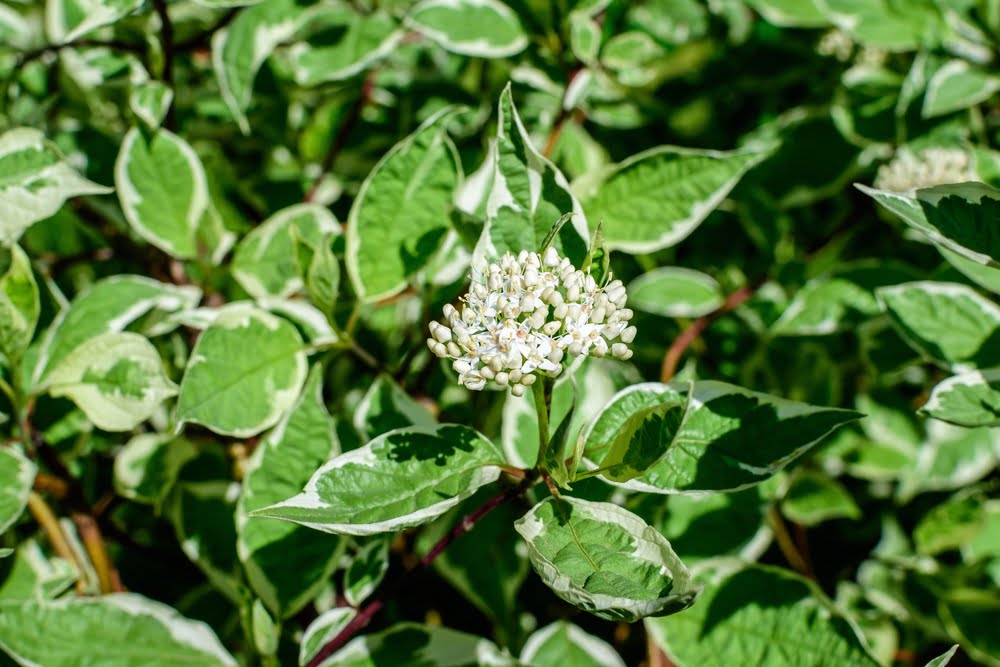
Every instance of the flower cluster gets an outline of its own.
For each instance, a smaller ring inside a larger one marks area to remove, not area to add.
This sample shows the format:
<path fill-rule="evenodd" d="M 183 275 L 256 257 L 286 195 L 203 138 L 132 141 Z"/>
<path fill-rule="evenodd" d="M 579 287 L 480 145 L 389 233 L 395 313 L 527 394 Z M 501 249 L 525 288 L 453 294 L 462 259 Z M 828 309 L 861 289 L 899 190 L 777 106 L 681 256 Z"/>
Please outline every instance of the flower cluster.
<path fill-rule="evenodd" d="M 589 273 L 574 268 L 567 258 L 562 258 L 551 246 L 543 254 L 523 251 L 515 257 L 509 253 L 487 266 L 480 279 L 474 279 L 468 293 L 461 298 L 461 310 L 450 305 L 444 307 L 445 323 L 431 322 L 428 346 L 438 357 L 451 359 L 460 383 L 472 390 L 482 390 L 488 380 L 510 388 L 513 394 L 519 396 L 536 381 L 539 374 L 555 377 L 561 373 L 564 356 L 604 356 L 608 354 L 623 360 L 633 356 L 627 344 L 632 342 L 637 330 L 628 324 L 633 314 L 626 306 L 626 289 L 620 280 L 614 280 L 601 288 Z"/>
<path fill-rule="evenodd" d="M 916 153 L 906 149 L 900 150 L 891 162 L 879 168 L 874 185 L 879 189 L 905 194 L 912 194 L 918 189 L 939 185 L 980 180 L 966 152 L 955 148 L 929 148 Z"/>

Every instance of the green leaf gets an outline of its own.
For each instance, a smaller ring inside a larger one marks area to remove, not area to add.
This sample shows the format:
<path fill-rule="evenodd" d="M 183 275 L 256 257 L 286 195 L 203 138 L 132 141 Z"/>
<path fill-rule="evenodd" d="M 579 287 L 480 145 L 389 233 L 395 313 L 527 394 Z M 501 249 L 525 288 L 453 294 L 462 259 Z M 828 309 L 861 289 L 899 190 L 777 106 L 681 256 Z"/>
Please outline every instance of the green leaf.
<path fill-rule="evenodd" d="M 960 489 L 986 476 L 995 468 L 1000 457 L 1000 432 L 992 428 L 964 428 L 937 421 L 928 421 L 926 425 L 927 437 L 920 445 L 918 452 L 911 456 L 912 461 L 894 476 L 901 482 L 897 494 L 901 500 L 905 500 L 920 492 Z"/>
<path fill-rule="evenodd" d="M 344 596 L 350 606 L 357 608 L 372 594 L 381 582 L 388 570 L 390 553 L 391 537 L 387 536 L 374 536 L 365 541 L 361 546 L 351 557 L 349 566 L 344 570 L 343 585 Z"/>
<path fill-rule="evenodd" d="M 575 409 L 576 398 L 575 383 L 570 382 L 570 386 L 573 390 L 568 411 L 555 429 L 547 445 L 542 466 L 545 470 L 558 485 L 564 488 L 569 488 L 569 482 L 575 474 L 575 468 L 569 471 L 566 462 L 574 450 L 570 446 L 575 440 L 571 431 Z"/>
<path fill-rule="evenodd" d="M 945 667 L 950 663 L 952 658 L 955 656 L 960 645 L 956 644 L 943 654 L 926 663 L 925 667 Z"/>
<path fill-rule="evenodd" d="M 234 518 L 235 506 L 234 484 L 229 478 L 230 472 L 225 465 L 225 459 L 217 452 L 203 450 L 200 455 L 185 466 L 171 495 L 167 515 L 173 524 L 177 540 L 186 556 L 202 570 L 211 584 L 231 602 L 239 604 L 250 595 L 242 584 L 242 574 L 236 548 L 237 536 Z"/>
<path fill-rule="evenodd" d="M 771 151 L 749 150 L 731 152 L 703 151 L 662 146 L 638 154 L 608 169 L 597 178 L 574 185 L 574 189 L 581 198 L 588 218 L 603 221 L 605 238 L 609 248 L 635 254 L 650 252 L 675 245 L 688 236 L 725 198 L 746 172 L 769 155 Z"/>
<path fill-rule="evenodd" d="M 290 206 L 279 211 L 255 228 L 237 244 L 230 267 L 233 276 L 250 295 L 258 299 L 270 296 L 285 298 L 301 290 L 303 285 L 296 257 L 296 239 L 314 251 L 323 244 L 328 235 L 341 233 L 341 226 L 328 208 L 309 203 Z"/>
<path fill-rule="evenodd" d="M 826 335 L 847 329 L 878 314 L 881 310 L 874 294 L 876 288 L 888 285 L 894 285 L 917 277 L 917 273 L 891 263 L 863 261 L 839 266 L 835 274 L 811 280 L 799 290 L 777 320 L 771 326 L 771 334 L 778 336 L 809 336 Z"/>
<path fill-rule="evenodd" d="M 937 38 L 942 29 L 941 13 L 934 3 L 916 2 L 908 3 L 905 7 L 897 4 L 892 0 L 815 0 L 817 6 L 836 26 L 849 33 L 854 39 L 862 44 L 892 52 L 912 51 Z"/>
<path fill-rule="evenodd" d="M 134 437 L 115 455 L 114 472 L 114 485 L 116 493 L 125 498 L 138 502 L 152 504 L 159 507 L 172 489 L 183 466 L 198 454 L 195 445 L 185 438 L 158 433 L 145 433 Z"/>
<path fill-rule="evenodd" d="M 618 393 L 596 417 L 584 434 L 586 459 L 601 469 L 622 428 L 635 413 L 664 403 L 689 404 L 686 416 L 672 439 L 659 441 L 663 454 L 644 474 L 623 484 L 628 488 L 654 493 L 698 492 L 741 489 L 769 478 L 803 453 L 836 428 L 862 416 L 854 411 L 819 407 L 750 391 L 721 382 L 707 381 L 694 383 L 692 392 L 682 383 L 667 385 L 655 383 L 637 384 Z"/>
<path fill-rule="evenodd" d="M 645 622 L 647 631 L 678 667 L 719 667 L 742 664 L 769 665 L 809 665 L 813 667 L 877 667 L 878 663 L 866 651 L 855 628 L 845 619 L 833 611 L 831 604 L 816 587 L 806 580 L 785 570 L 769 567 L 752 566 L 709 583 L 697 604 L 685 613 L 662 619 L 650 619 Z"/>
<path fill-rule="evenodd" d="M 327 235 L 318 244 L 305 271 L 305 286 L 310 300 L 328 319 L 332 317 L 333 310 L 339 295 L 341 274 L 339 262 L 332 249 L 333 235 Z"/>
<path fill-rule="evenodd" d="M 130 109 L 146 126 L 150 130 L 156 130 L 161 124 L 169 109 L 174 97 L 173 90 L 161 81 L 144 81 L 133 85 L 130 91 L 128 100 Z"/>
<path fill-rule="evenodd" d="M 43 338 L 33 373 L 33 381 L 37 384 L 44 380 L 48 373 L 80 345 L 90 339 L 105 333 L 120 332 L 147 314 L 146 326 L 139 327 L 139 332 L 149 336 L 158 335 L 171 330 L 177 323 L 162 320 L 162 313 L 174 313 L 195 307 L 201 298 L 201 290 L 192 286 L 176 286 L 162 283 L 142 276 L 116 275 L 97 282 L 75 298 L 68 308 L 61 311 Z"/>
<path fill-rule="evenodd" d="M 57 601 L 9 603 L 0 604 L 0 647 L 22 664 L 60 664 L 79 658 L 78 647 L 86 647 L 87 660 L 109 667 L 122 667 L 140 664 L 154 667 L 180 664 L 205 667 L 234 666 L 238 663 L 223 647 L 207 624 L 185 618 L 172 608 L 136 594 L 116 593 L 94 598 L 65 598 Z"/>
<path fill-rule="evenodd" d="M 996 294 L 1000 294 L 1000 269 L 991 265 L 983 265 L 939 245 L 938 250 L 948 263 L 976 284 Z"/>
<path fill-rule="evenodd" d="M 994 591 L 954 588 L 945 592 L 944 596 L 939 603 L 940 612 L 949 633 L 975 660 L 994 667 L 1000 664 L 1000 638 L 995 631 L 1000 623 L 1000 604 Z"/>
<path fill-rule="evenodd" d="M 66 161 L 53 144 L 47 141 L 40 131 L 29 128 L 15 128 L 0 135 L 0 209 L 4 212 L 0 228 L 0 245 L 13 245 L 31 225 L 56 213 L 68 198 L 84 195 L 110 193 L 111 189 L 92 182 L 79 175 Z"/>
<path fill-rule="evenodd" d="M 770 23 L 784 27 L 795 27 L 814 28 L 828 25 L 828 20 L 817 6 L 816 0 L 748 0 L 748 4 L 757 11 Z"/>
<path fill-rule="evenodd" d="M 642 274 L 628 285 L 628 298 L 630 307 L 664 317 L 674 317 L 697 318 L 712 312 L 722 305 L 724 299 L 720 285 L 712 277 L 694 270 L 678 267 L 656 269 Z"/>
<path fill-rule="evenodd" d="M 131 226 L 138 235 L 167 254 L 182 259 L 191 259 L 198 255 L 197 233 L 199 225 L 210 205 L 208 185 L 203 166 L 196 153 L 184 139 L 164 129 L 158 129 L 149 137 L 136 128 L 132 128 L 124 137 L 115 165 L 115 183 L 123 213 Z"/>
<path fill-rule="evenodd" d="M 591 274 L 598 285 L 604 285 L 610 278 L 610 252 L 605 241 L 603 229 L 603 223 L 599 222 L 596 226 L 590 242 L 587 255 L 581 268 L 585 272 Z"/>
<path fill-rule="evenodd" d="M 1000 213 L 1000 191 L 981 183 L 960 183 L 933 187 L 918 191 L 916 200 L 901 194 L 869 188 L 861 185 L 857 186 L 861 191 L 875 199 L 880 205 L 926 236 L 936 244 L 979 264 L 1000 268 L 1000 233 L 995 222 Z"/>
<path fill-rule="evenodd" d="M 689 566 L 720 556 L 735 556 L 750 561 L 756 560 L 770 544 L 772 534 L 764 522 L 764 515 L 769 503 L 763 496 L 761 486 L 733 493 L 717 493 L 701 495 L 684 495 L 674 494 L 666 497 L 643 493 L 631 508 L 641 515 L 669 540 L 675 552 Z"/>
<path fill-rule="evenodd" d="M 251 614 L 252 635 L 256 651 L 263 656 L 274 656 L 278 648 L 280 631 L 273 620 L 262 602 L 258 599 L 253 602 Z"/>
<path fill-rule="evenodd" d="M 1000 368 L 983 371 L 970 371 L 948 378 L 935 386 L 928 400 L 921 409 L 921 412 L 933 418 L 966 427 L 991 426 L 1000 426 Z"/>
<path fill-rule="evenodd" d="M 945 551 L 956 549 L 972 542 L 984 528 L 987 518 L 982 497 L 977 494 L 961 494 L 936 506 L 922 518 L 914 529 L 913 535 L 918 554 L 935 555 Z"/>
<path fill-rule="evenodd" d="M 922 112 L 923 118 L 930 118 L 966 109 L 986 101 L 1000 89 L 1000 78 L 961 59 L 955 59 L 948 62 L 935 72 L 928 82 Z"/>
<path fill-rule="evenodd" d="M 61 44 L 73 42 L 102 26 L 114 24 L 143 6 L 142 0 L 48 0 L 45 4 L 45 26 L 48 39 L 55 44 Z"/>
<path fill-rule="evenodd" d="M 356 616 L 357 611 L 350 607 L 335 607 L 319 615 L 319 616 L 310 623 L 303 635 L 299 648 L 299 665 L 306 665 L 319 651 L 324 645 L 336 637 L 339 633 Z"/>
<path fill-rule="evenodd" d="M 35 465 L 15 448 L 11 446 L 2 446 L 0 450 L 0 534 L 4 533 L 21 515 L 27 503 L 35 477 L 36 469 Z"/>
<path fill-rule="evenodd" d="M 975 366 L 985 367 L 1000 365 L 1000 350 L 995 343 L 1000 333 L 1000 307 L 965 285 L 922 281 L 878 289 L 877 295 L 899 333 L 916 350 L 936 361 L 957 370 Z"/>
<path fill-rule="evenodd" d="M 361 73 L 393 52 L 397 47 L 404 33 L 390 14 L 382 11 L 376 11 L 368 14 L 339 12 L 342 26 L 331 26 L 331 30 L 337 37 L 331 41 L 318 40 L 315 45 L 305 41 L 298 42 L 289 49 L 293 74 L 296 82 L 301 86 L 315 86 L 328 82 L 348 79 Z M 326 38 L 326 31 L 322 31 L 319 36 Z"/>
<path fill-rule="evenodd" d="M 251 101 L 254 80 L 261 66 L 277 46 L 293 37 L 306 17 L 302 4 L 296 0 L 268 0 L 253 7 L 240 11 L 230 26 L 216 33 L 212 40 L 212 64 L 222 97 L 244 134 L 249 134 L 250 128 L 246 113 Z"/>
<path fill-rule="evenodd" d="M 851 495 L 842 485 L 827 475 L 813 471 L 803 471 L 794 477 L 782 501 L 782 511 L 785 516 L 796 523 L 808 526 L 814 526 L 828 520 L 842 518 L 857 519 L 861 518 L 861 511 Z"/>
<path fill-rule="evenodd" d="M 445 132 L 447 121 L 454 111 L 449 108 L 434 115 L 412 134 L 394 146 L 370 172 L 351 208 L 346 231 L 346 269 L 356 292 L 366 302 L 376 301 L 403 291 L 410 277 L 427 263 L 438 248 L 450 224 L 455 189 L 461 178 L 461 169 L 456 150 Z"/>
<path fill-rule="evenodd" d="M 178 388 L 168 377 L 156 348 L 144 337 L 138 334 L 113 332 L 91 338 L 73 350 L 48 374 L 45 387 L 53 397 L 65 396 L 74 401 L 97 427 L 109 431 L 126 431 L 132 429 L 153 415 L 162 402 L 177 394 Z"/>
<path fill-rule="evenodd" d="M 434 428 L 437 423 L 434 417 L 428 412 L 427 408 L 410 397 L 389 375 L 381 374 L 375 379 L 354 411 L 354 425 L 364 442 L 395 429 L 416 426 L 423 428 Z"/>
<path fill-rule="evenodd" d="M 625 663 L 613 647 L 603 640 L 566 621 L 558 621 L 534 632 L 526 641 L 520 655 L 520 662 L 538 667 L 562 667 L 566 665 L 577 667 L 625 667 Z"/>
<path fill-rule="evenodd" d="M 449 51 L 468 56 L 484 58 L 502 58 L 517 54 L 528 45 L 528 39 L 521 26 L 516 13 L 505 4 L 496 0 L 421 0 L 410 12 L 407 22 L 410 27 L 433 40 Z"/>
<path fill-rule="evenodd" d="M 67 590 L 79 578 L 75 567 L 61 558 L 47 558 L 36 540 L 28 539 L 17 546 L 16 555 L 0 587 L 0 603 L 10 601 L 42 601 L 56 598 Z"/>
<path fill-rule="evenodd" d="M 526 540 L 530 560 L 541 579 L 561 598 L 604 619 L 631 622 L 646 616 L 672 614 L 687 608 L 694 602 L 699 590 L 692 582 L 685 566 L 674 553 L 666 539 L 633 513 L 609 503 L 598 503 L 567 497 L 561 499 L 549 498 L 541 502 L 515 523 L 515 529 Z"/>
<path fill-rule="evenodd" d="M 575 57 L 581 62 L 591 65 L 596 62 L 601 48 L 602 36 L 601 25 L 584 11 L 573 11 L 569 17 L 570 39 L 571 49 Z"/>
<path fill-rule="evenodd" d="M 662 403 L 636 411 L 622 424 L 618 433 L 601 462 L 601 473 L 604 478 L 617 482 L 625 482 L 640 476 L 657 463 L 673 442 L 687 414 L 689 402 L 668 400 Z"/>
<path fill-rule="evenodd" d="M 492 667 L 515 667 L 514 663 L 487 639 L 438 626 L 429 626 L 412 623 L 399 623 L 384 631 L 354 638 L 339 651 L 323 662 L 324 667 L 380 667 L 392 665 L 424 665 L 436 667 L 468 667 L 472 665 L 488 665 Z"/>
<path fill-rule="evenodd" d="M 29 258 L 19 246 L 13 245 L 8 248 L 0 245 L 0 355 L 6 356 L 13 365 L 19 363 L 34 334 L 40 311 L 39 294 Z"/>
<path fill-rule="evenodd" d="M 283 519 L 330 533 L 364 535 L 395 531 L 429 522 L 498 477 L 503 459 L 496 447 L 481 434 L 467 427 L 450 424 L 431 428 L 412 427 L 391 431 L 376 438 L 363 447 L 338 456 L 315 472 L 303 492 L 285 501 L 253 512 L 251 516 Z"/>
<path fill-rule="evenodd" d="M 550 430 L 554 428 L 573 401 L 577 405 L 568 433 L 574 441 L 582 429 L 618 391 L 642 379 L 634 367 L 615 359 L 583 357 L 556 380 L 553 392 L 550 420 Z M 532 391 L 521 397 L 507 396 L 504 403 L 501 434 L 504 454 L 510 464 L 522 468 L 533 467 L 537 459 L 539 444 L 537 417 Z M 577 445 L 573 452 L 574 460 L 569 468 L 575 471 L 582 452 Z"/>
<path fill-rule="evenodd" d="M 287 416 L 264 437 L 247 463 L 236 513 L 237 550 L 250 584 L 269 609 L 281 619 L 294 615 L 314 597 L 329 578 L 343 549 L 342 540 L 288 522 L 264 519 L 248 519 L 248 514 L 298 493 L 309 480 L 313 472 L 339 451 L 332 420 L 322 399 L 322 367 L 316 366 L 312 370 L 297 404 Z"/>
<path fill-rule="evenodd" d="M 568 257 L 575 266 L 581 265 L 587 254 L 588 225 L 582 209 L 570 190 L 565 178 L 555 165 L 536 150 L 513 103 L 511 88 L 509 83 L 501 93 L 498 109 L 498 125 L 494 176 L 486 207 L 486 223 L 474 254 L 476 258 L 497 257 L 506 252 L 518 253 L 522 250 L 537 251 L 554 223 L 567 213 L 574 213 L 570 223 L 564 226 L 552 243 L 561 256 Z"/>
<path fill-rule="evenodd" d="M 237 437 L 250 437 L 276 424 L 294 404 L 307 374 L 307 362 L 302 340 L 297 330 L 288 322 L 257 308 L 243 304 L 232 304 L 224 309 L 198 339 L 182 379 L 176 414 L 178 428 L 185 423 L 198 423 L 217 433 Z"/>

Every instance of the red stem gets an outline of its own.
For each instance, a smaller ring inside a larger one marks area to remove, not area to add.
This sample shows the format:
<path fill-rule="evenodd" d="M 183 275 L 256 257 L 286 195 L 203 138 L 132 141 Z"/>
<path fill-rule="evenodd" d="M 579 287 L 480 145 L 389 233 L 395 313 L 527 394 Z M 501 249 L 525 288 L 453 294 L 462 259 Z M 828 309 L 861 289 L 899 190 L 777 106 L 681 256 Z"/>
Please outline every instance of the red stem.
<path fill-rule="evenodd" d="M 729 295 L 720 307 L 714 311 L 697 319 L 676 338 L 664 356 L 661 368 L 661 382 L 667 383 L 674 377 L 679 363 L 684 353 L 691 344 L 708 328 L 710 324 L 723 315 L 733 310 L 748 300 L 754 293 L 758 287 L 758 283 L 752 283 L 742 287 Z"/>
<path fill-rule="evenodd" d="M 317 667 L 327 658 L 342 647 L 370 622 L 370 621 L 383 607 L 386 599 L 396 592 L 406 580 L 416 572 L 424 569 L 452 543 L 458 538 L 468 532 L 483 518 L 496 508 L 518 496 L 532 484 L 534 480 L 526 480 L 520 484 L 507 488 L 464 517 L 421 558 L 416 565 L 405 572 L 395 583 L 365 605 L 339 634 L 323 646 L 305 667 Z"/>

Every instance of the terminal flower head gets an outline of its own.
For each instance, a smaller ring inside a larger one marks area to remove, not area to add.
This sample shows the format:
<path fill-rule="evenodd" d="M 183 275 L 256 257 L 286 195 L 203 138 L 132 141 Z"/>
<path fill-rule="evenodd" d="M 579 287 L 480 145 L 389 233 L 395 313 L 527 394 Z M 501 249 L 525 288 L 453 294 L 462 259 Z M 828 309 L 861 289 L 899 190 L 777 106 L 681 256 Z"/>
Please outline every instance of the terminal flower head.
<path fill-rule="evenodd" d="M 875 188 L 912 196 L 919 189 L 939 185 L 980 180 L 973 164 L 966 152 L 957 148 L 928 148 L 915 153 L 907 148 L 902 148 L 891 161 L 879 168 L 875 182 Z"/>
<path fill-rule="evenodd" d="M 542 375 L 556 377 L 562 372 L 564 358 L 579 356 L 611 356 L 625 360 L 633 355 L 629 346 L 637 330 L 628 324 L 633 314 L 626 306 L 626 289 L 619 279 L 600 287 L 591 274 L 575 268 L 551 246 L 543 254 L 521 251 L 517 256 L 507 253 L 487 266 L 481 277 L 474 279 L 459 308 L 449 305 L 444 307 L 444 322 L 431 322 L 428 346 L 438 357 L 450 359 L 461 384 L 472 390 L 482 390 L 489 381 L 508 387 L 518 397 Z"/>

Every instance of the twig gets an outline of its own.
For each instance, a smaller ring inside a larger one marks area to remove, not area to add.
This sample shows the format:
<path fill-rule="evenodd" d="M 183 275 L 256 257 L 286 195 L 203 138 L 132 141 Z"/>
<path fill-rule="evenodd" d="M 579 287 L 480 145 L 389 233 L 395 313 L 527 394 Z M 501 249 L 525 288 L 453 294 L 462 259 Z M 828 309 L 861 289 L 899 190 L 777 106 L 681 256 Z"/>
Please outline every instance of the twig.
<path fill-rule="evenodd" d="M 71 548 L 60 524 L 53 511 L 41 496 L 37 492 L 31 491 L 28 498 L 28 508 L 35 520 L 45 533 L 52 547 L 58 556 L 74 566 L 78 572 L 83 573 L 84 569 Z M 77 580 L 76 587 L 77 592 L 81 593 L 85 590 L 86 582 L 81 578 Z"/>
<path fill-rule="evenodd" d="M 30 440 L 38 457 L 50 471 L 65 483 L 65 501 L 71 510 L 71 516 L 98 575 L 100 589 L 102 593 L 123 591 L 118 574 L 107 553 L 106 544 L 98 524 L 96 516 L 77 481 L 62 461 L 58 453 L 30 423 L 26 418 L 22 423 L 25 434 Z"/>
<path fill-rule="evenodd" d="M 175 50 L 173 25 L 169 16 L 166 0 L 152 0 L 152 5 L 160 20 L 160 40 L 163 52 L 162 80 L 170 89 L 174 90 L 174 79 L 173 70 Z M 174 130 L 176 126 L 175 106 L 172 99 L 167 111 L 166 119 L 164 125 L 169 130 Z"/>
<path fill-rule="evenodd" d="M 396 582 L 366 604 L 339 634 L 323 646 L 307 664 L 306 667 L 317 667 L 364 628 L 385 604 L 387 598 L 396 593 L 404 582 L 415 573 L 426 568 L 455 540 L 471 530 L 482 519 L 495 509 L 525 492 L 536 480 L 530 477 L 515 486 L 509 487 L 457 522 L 449 532 L 443 537 L 412 567 L 405 572 Z"/>
<path fill-rule="evenodd" d="M 811 579 L 815 580 L 815 576 L 806 560 L 799 551 L 787 529 L 778 509 L 772 505 L 768 511 L 767 517 L 779 548 L 787 561 L 796 571 Z"/>
<path fill-rule="evenodd" d="M 675 339 L 664 355 L 661 368 L 661 382 L 668 382 L 674 377 L 680 360 L 687 348 L 717 319 L 733 310 L 748 300 L 755 292 L 759 284 L 755 282 L 744 286 L 729 295 L 723 303 L 714 311 L 697 319 Z"/>
<path fill-rule="evenodd" d="M 341 124 L 321 163 L 320 171 L 313 183 L 303 197 L 304 202 L 311 202 L 315 198 L 324 178 L 331 170 L 337 157 L 346 145 L 350 135 L 358 121 L 364 108 L 370 100 L 374 88 L 375 70 L 371 70 L 365 78 L 359 95 L 349 110 L 344 120 Z"/>

